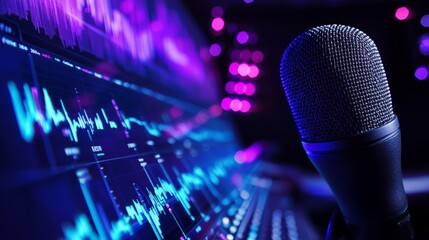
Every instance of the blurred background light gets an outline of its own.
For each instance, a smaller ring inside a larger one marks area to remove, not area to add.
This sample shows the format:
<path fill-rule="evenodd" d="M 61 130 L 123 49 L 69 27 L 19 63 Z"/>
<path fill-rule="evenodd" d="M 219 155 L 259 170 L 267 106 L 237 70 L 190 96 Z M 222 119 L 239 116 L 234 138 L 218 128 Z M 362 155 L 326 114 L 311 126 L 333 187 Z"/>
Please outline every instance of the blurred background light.
<path fill-rule="evenodd" d="M 395 16 L 397 19 L 403 21 L 401 20 L 406 20 L 410 18 L 410 11 L 407 7 L 403 6 L 404 7 L 399 7 L 395 12 Z"/>
<path fill-rule="evenodd" d="M 225 23 L 223 19 L 221 17 L 217 17 L 213 19 L 212 24 L 212 28 L 216 31 L 221 31 L 224 27 Z"/>
<path fill-rule="evenodd" d="M 222 49 L 220 45 L 216 43 L 215 43 L 211 45 L 209 49 L 210 54 L 214 57 L 216 57 L 220 55 L 222 51 Z"/>
<path fill-rule="evenodd" d="M 239 64 L 236 62 L 232 62 L 229 67 L 229 70 L 230 74 L 235 75 L 239 74 L 238 73 Z"/>
<path fill-rule="evenodd" d="M 224 12 L 223 8 L 219 6 L 216 6 L 212 8 L 211 13 L 212 17 L 216 18 L 218 17 L 222 17 L 224 13 Z"/>
<path fill-rule="evenodd" d="M 415 72 L 415 77 L 419 80 L 423 80 L 427 79 L 428 75 L 429 75 L 429 71 L 427 67 L 423 66 L 421 66 L 417 68 Z"/>
<path fill-rule="evenodd" d="M 429 34 L 425 34 L 421 36 L 419 40 L 419 49 L 421 54 L 426 56 L 429 55 Z"/>
<path fill-rule="evenodd" d="M 253 52 L 252 55 L 252 61 L 256 63 L 258 63 L 262 62 L 263 58 L 264 58 L 264 54 L 261 51 L 257 50 Z"/>
<path fill-rule="evenodd" d="M 429 27 L 429 14 L 428 14 L 426 15 L 425 15 L 422 17 L 420 22 L 423 27 Z"/>
<path fill-rule="evenodd" d="M 249 41 L 249 35 L 248 33 L 244 31 L 240 31 L 237 35 L 236 40 L 237 38 L 237 42 L 241 43 L 239 44 L 243 44 L 247 43 L 248 39 Z"/>

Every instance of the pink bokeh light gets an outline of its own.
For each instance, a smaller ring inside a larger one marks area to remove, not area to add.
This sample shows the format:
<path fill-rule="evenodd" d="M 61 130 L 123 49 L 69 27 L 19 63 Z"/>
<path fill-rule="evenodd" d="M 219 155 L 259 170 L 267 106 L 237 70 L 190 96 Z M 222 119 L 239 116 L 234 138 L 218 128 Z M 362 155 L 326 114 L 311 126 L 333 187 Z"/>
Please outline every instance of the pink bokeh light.
<path fill-rule="evenodd" d="M 221 107 L 225 110 L 229 110 L 231 109 L 230 104 L 231 106 L 231 99 L 228 97 L 227 97 L 223 99 L 221 103 Z"/>
<path fill-rule="evenodd" d="M 229 68 L 229 72 L 233 75 L 237 75 L 238 73 L 239 64 L 236 62 L 234 62 L 230 64 Z"/>
<path fill-rule="evenodd" d="M 259 69 L 256 65 L 252 65 L 249 67 L 249 71 L 248 76 L 251 78 L 256 78 L 259 74 Z"/>
<path fill-rule="evenodd" d="M 233 99 L 230 103 L 230 107 L 232 111 L 236 112 L 240 111 L 240 110 L 242 106 L 242 104 L 240 100 L 238 99 Z"/>
<path fill-rule="evenodd" d="M 213 19 L 212 24 L 212 28 L 216 31 L 221 31 L 224 27 L 225 23 L 223 19 L 221 17 L 217 17 Z"/>
<path fill-rule="evenodd" d="M 239 83 L 235 84 L 234 89 L 235 92 L 240 95 L 245 93 L 247 87 L 245 83 L 241 82 L 237 82 Z"/>
<path fill-rule="evenodd" d="M 249 82 L 246 86 L 246 90 L 245 93 L 247 96 L 251 96 L 255 93 L 256 89 L 254 84 L 250 83 Z"/>
<path fill-rule="evenodd" d="M 409 18 L 410 17 L 410 13 L 411 13 L 409 9 L 407 7 L 403 6 L 404 7 L 399 7 L 395 12 L 395 17 L 399 20 L 405 20 Z"/>
<path fill-rule="evenodd" d="M 250 68 L 248 64 L 246 63 L 241 63 L 238 67 L 238 74 L 244 77 L 245 76 L 249 74 L 250 70 Z"/>
<path fill-rule="evenodd" d="M 210 54 L 214 57 L 216 57 L 220 55 L 222 51 L 222 49 L 220 45 L 216 43 L 215 43 L 211 45 L 209 49 Z"/>
<path fill-rule="evenodd" d="M 244 113 L 249 112 L 250 108 L 251 110 L 251 105 L 249 101 L 245 100 L 244 100 L 242 101 L 241 102 L 241 107 L 240 111 Z"/>

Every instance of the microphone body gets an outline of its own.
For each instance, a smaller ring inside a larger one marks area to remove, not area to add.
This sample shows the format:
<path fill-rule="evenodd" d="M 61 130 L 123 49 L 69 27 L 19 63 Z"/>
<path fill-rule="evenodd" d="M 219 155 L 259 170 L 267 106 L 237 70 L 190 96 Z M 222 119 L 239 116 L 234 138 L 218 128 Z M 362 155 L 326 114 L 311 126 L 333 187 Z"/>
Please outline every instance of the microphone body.
<path fill-rule="evenodd" d="M 341 140 L 319 143 L 309 143 L 303 142 L 304 149 L 315 167 L 325 179 L 334 193 L 338 203 L 347 223 L 358 225 L 363 224 L 375 224 L 403 214 L 407 209 L 407 202 L 405 193 L 402 182 L 400 150 L 401 143 L 399 123 L 396 117 L 394 120 L 386 125 L 360 135 Z"/>
<path fill-rule="evenodd" d="M 325 179 L 333 192 L 345 221 L 348 239 L 413 239 L 414 236 L 409 218 L 407 200 L 402 181 L 401 164 L 401 138 L 398 118 L 393 112 L 389 87 L 379 53 L 373 41 L 364 33 L 357 29 L 342 25 L 325 25 L 311 29 L 297 37 L 289 46 L 283 55 L 281 65 L 281 79 L 294 118 L 301 135 L 303 147 L 314 166 Z M 333 239 L 334 232 L 331 225 L 326 239 Z"/>

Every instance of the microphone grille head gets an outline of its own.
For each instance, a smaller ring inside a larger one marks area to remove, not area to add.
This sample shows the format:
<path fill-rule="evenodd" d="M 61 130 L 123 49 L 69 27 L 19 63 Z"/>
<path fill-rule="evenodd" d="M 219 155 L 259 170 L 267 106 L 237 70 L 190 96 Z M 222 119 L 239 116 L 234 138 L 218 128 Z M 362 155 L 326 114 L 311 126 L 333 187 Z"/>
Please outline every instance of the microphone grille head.
<path fill-rule="evenodd" d="M 282 56 L 280 71 L 282 83 L 298 129 L 304 142 L 320 142 L 337 140 L 363 133 L 382 126 L 391 121 L 394 117 L 390 92 L 381 58 L 374 42 L 363 32 L 355 28 L 347 26 L 334 24 L 315 27 L 300 35 L 291 43 Z"/>

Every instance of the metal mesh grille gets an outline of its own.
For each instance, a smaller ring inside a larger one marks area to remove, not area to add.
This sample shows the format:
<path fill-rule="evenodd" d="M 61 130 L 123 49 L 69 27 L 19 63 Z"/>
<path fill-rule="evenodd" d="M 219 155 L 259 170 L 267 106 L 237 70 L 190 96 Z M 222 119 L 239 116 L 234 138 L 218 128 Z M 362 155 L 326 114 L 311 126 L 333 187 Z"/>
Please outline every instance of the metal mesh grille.
<path fill-rule="evenodd" d="M 391 121 L 394 117 L 389 87 L 383 65 L 377 48 L 373 41 L 364 33 L 357 29 L 342 25 L 326 25 L 313 28 L 297 37 L 284 52 L 280 68 L 282 83 L 297 126 L 303 141 L 308 142 L 318 142 L 336 140 L 366 132 L 381 126 Z"/>

